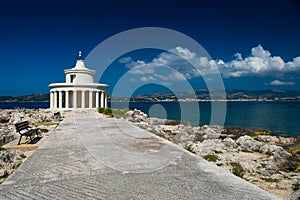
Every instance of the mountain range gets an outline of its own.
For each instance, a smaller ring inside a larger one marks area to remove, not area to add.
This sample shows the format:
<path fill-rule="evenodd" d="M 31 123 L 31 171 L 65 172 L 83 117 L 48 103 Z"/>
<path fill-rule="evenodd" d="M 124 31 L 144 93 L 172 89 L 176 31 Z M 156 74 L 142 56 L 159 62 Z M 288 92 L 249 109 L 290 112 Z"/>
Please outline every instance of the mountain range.
<path fill-rule="evenodd" d="M 158 93 L 139 95 L 134 96 L 130 97 L 109 97 L 109 100 L 116 101 L 125 101 L 129 99 L 132 101 L 165 101 L 188 100 L 194 99 L 201 100 L 213 100 L 224 99 L 222 93 L 224 92 L 217 90 L 210 91 L 206 89 L 200 89 L 192 92 L 177 92 L 176 95 L 171 92 Z M 258 90 L 254 91 L 250 90 L 226 90 L 226 99 L 229 100 L 300 100 L 300 91 L 290 90 Z M 30 94 L 32 95 L 19 96 L 15 97 L 11 96 L 0 96 L 0 102 L 49 102 L 50 96 L 49 94 Z M 211 94 L 213 94 L 214 99 L 211 99 Z"/>

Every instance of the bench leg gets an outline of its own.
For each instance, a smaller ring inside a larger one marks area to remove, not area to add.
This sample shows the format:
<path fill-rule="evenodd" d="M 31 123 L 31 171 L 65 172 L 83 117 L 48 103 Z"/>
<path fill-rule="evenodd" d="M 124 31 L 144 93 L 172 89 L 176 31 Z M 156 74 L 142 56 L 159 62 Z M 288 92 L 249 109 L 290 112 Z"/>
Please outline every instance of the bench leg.
<path fill-rule="evenodd" d="M 39 129 L 36 129 L 35 134 L 36 132 L 36 137 L 40 138 L 39 137 Z"/>
<path fill-rule="evenodd" d="M 18 144 L 19 146 L 21 141 L 22 136 L 21 134 Z"/>

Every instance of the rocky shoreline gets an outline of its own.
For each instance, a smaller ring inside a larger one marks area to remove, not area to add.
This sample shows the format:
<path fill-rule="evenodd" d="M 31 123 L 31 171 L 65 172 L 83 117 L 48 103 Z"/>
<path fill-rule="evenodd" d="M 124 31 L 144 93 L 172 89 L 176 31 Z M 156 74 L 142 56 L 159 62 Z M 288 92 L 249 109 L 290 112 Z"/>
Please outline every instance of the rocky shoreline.
<path fill-rule="evenodd" d="M 40 129 L 40 134 L 46 134 L 56 127 L 58 123 L 54 123 L 53 118 L 53 114 L 51 111 L 44 109 L 2 109 L 0 112 L 0 183 L 2 183 L 13 171 L 19 167 L 32 152 L 34 150 L 27 150 L 5 149 L 1 146 L 10 142 L 19 137 L 19 133 L 16 133 L 14 124 L 18 122 L 28 120 L 32 127 L 36 127 Z"/>
<path fill-rule="evenodd" d="M 209 161 L 214 163 L 218 166 L 270 192 L 283 199 L 300 199 L 300 192 L 299 188 L 300 178 L 300 137 L 286 137 L 272 136 L 269 131 L 251 128 L 211 126 L 203 126 L 193 127 L 187 123 L 183 124 L 177 121 L 154 118 L 150 118 L 144 113 L 139 110 L 127 111 L 122 118 L 141 128 L 145 129 L 178 145 L 199 156 L 204 158 Z"/>
<path fill-rule="evenodd" d="M 235 127 L 207 126 L 194 127 L 187 123 L 182 124 L 178 121 L 174 121 L 165 119 L 151 118 L 139 110 L 134 110 L 118 116 L 118 117 L 168 140 L 203 158 L 232 173 L 284 199 L 300 199 L 300 192 L 299 188 L 300 178 L 300 137 L 287 137 L 272 136 L 269 132 L 264 130 Z M 44 133 L 49 132 L 56 127 L 53 117 L 53 112 L 46 109 L 6 109 L 0 111 L 0 146 L 20 136 L 15 131 L 14 124 L 22 120 L 28 120 L 31 124 L 31 126 L 40 128 Z M 0 183 L 19 166 L 33 151 L 15 150 L 9 150 L 0 148 Z M 65 117 L 71 113 L 62 113 Z"/>

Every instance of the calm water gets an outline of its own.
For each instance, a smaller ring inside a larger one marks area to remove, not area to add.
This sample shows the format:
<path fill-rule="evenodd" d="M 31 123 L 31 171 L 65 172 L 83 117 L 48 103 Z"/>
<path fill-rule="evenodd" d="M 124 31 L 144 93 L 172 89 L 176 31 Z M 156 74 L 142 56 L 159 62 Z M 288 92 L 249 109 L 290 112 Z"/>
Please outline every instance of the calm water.
<path fill-rule="evenodd" d="M 267 129 L 276 132 L 280 132 L 286 136 L 300 136 L 300 102 L 293 101 L 271 102 L 261 102 L 254 101 L 250 102 L 227 102 L 227 109 L 225 121 L 225 126 L 230 126 L 251 127 Z M 153 117 L 168 118 L 168 119 L 181 120 L 181 108 L 187 110 L 189 121 L 196 125 L 210 124 L 211 112 L 211 102 L 198 102 L 200 113 L 200 121 L 195 122 L 197 115 L 193 108 L 189 102 L 183 102 L 180 110 L 179 102 L 130 102 L 129 107 L 131 109 L 137 108 Z M 49 102 L 0 102 L 0 109 L 6 109 L 19 107 L 20 108 L 49 108 Z M 111 105 L 115 108 L 124 108 L 129 106 L 125 103 L 119 102 L 113 102 Z M 158 107 L 157 112 L 152 107 Z M 161 112 L 162 109 L 165 112 Z"/>
<path fill-rule="evenodd" d="M 250 127 L 266 129 L 280 133 L 285 136 L 300 136 L 300 102 L 293 101 L 269 102 L 247 101 L 243 102 L 227 102 L 227 109 L 225 121 L 225 126 L 231 126 Z M 169 119 L 181 120 L 181 114 L 179 102 L 158 102 L 164 109 L 166 113 L 159 112 L 155 113 L 151 112 L 149 116 L 156 117 L 166 117 Z M 198 125 L 210 124 L 211 112 L 211 102 L 198 102 L 200 111 L 200 118 Z M 129 105 L 130 109 L 137 108 L 148 114 L 152 106 L 157 105 L 157 102 L 131 102 Z M 183 102 L 182 109 L 186 109 L 189 114 L 190 120 L 195 125 L 194 119 L 196 114 L 194 110 L 192 110 L 189 102 Z M 117 108 L 124 108 L 124 103 L 119 102 L 111 104 Z"/>

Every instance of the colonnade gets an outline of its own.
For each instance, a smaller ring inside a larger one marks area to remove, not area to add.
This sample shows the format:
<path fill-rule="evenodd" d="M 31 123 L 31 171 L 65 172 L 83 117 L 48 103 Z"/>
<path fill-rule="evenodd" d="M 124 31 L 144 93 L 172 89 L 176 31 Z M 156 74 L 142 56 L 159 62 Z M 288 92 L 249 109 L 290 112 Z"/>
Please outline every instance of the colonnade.
<path fill-rule="evenodd" d="M 90 108 L 107 107 L 107 94 L 105 91 L 99 90 L 63 90 L 58 89 L 56 90 L 51 90 L 50 93 L 50 109 L 71 109 Z"/>

